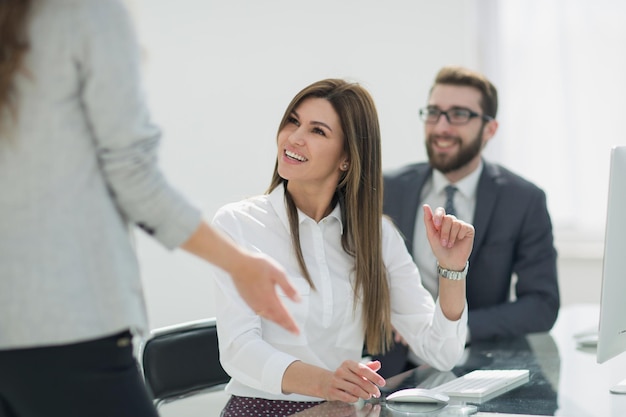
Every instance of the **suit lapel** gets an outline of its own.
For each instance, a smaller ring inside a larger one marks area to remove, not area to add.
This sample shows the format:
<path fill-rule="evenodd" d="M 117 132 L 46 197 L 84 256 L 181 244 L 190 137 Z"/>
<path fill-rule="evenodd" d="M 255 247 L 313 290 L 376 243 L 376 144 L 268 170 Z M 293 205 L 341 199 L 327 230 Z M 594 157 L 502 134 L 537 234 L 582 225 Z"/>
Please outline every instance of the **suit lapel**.
<path fill-rule="evenodd" d="M 484 168 L 479 180 L 476 199 L 476 205 L 473 224 L 475 228 L 474 248 L 470 257 L 470 265 L 473 259 L 477 255 L 484 240 L 490 219 L 495 208 L 499 189 L 499 184 L 500 172 L 497 166 L 484 161 Z"/>
<path fill-rule="evenodd" d="M 416 165 L 415 170 L 415 176 L 408 177 L 405 186 L 405 192 L 403 197 L 408 203 L 398 205 L 404 207 L 406 211 L 402 213 L 400 229 L 407 232 L 406 238 L 408 243 L 408 247 L 411 253 L 413 253 L 414 241 L 414 235 L 417 218 L 417 210 L 420 209 L 420 199 L 423 187 L 426 181 L 432 175 L 432 168 L 426 163 Z"/>

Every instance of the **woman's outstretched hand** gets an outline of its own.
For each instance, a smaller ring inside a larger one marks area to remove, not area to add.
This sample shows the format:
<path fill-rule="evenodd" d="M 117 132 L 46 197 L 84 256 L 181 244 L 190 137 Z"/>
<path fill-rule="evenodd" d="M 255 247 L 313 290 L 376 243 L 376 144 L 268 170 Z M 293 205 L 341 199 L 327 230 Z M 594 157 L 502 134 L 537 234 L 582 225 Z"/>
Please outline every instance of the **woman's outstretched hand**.
<path fill-rule="evenodd" d="M 231 272 L 232 279 L 240 295 L 257 314 L 265 319 L 273 321 L 291 332 L 297 334 L 299 330 L 293 318 L 277 295 L 276 286 L 279 286 L 285 295 L 294 301 L 299 301 L 299 295 L 288 279 L 282 267 L 271 258 L 261 254 L 251 253 L 247 261 Z"/>
<path fill-rule="evenodd" d="M 299 330 L 292 316 L 278 296 L 276 286 L 280 287 L 285 295 L 292 300 L 298 302 L 300 298 L 295 287 L 291 284 L 284 270 L 278 263 L 268 256 L 248 251 L 237 245 L 227 236 L 203 221 L 189 239 L 181 245 L 181 248 L 223 269 L 229 273 L 240 295 L 253 311 L 264 318 L 273 321 L 293 333 L 298 334 Z"/>

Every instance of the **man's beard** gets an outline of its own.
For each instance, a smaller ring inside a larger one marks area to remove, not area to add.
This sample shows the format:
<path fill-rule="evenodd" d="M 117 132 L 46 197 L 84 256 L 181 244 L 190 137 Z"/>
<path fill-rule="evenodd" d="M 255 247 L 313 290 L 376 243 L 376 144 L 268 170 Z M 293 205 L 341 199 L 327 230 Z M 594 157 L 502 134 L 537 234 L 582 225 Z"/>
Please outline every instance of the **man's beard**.
<path fill-rule="evenodd" d="M 484 125 L 473 140 L 464 145 L 460 137 L 448 137 L 455 140 L 459 145 L 459 150 L 456 155 L 438 154 L 433 150 L 433 143 L 439 135 L 432 134 L 428 136 L 426 144 L 427 153 L 431 166 L 444 174 L 461 169 L 481 153 L 482 145 L 482 141 L 481 139 Z"/>

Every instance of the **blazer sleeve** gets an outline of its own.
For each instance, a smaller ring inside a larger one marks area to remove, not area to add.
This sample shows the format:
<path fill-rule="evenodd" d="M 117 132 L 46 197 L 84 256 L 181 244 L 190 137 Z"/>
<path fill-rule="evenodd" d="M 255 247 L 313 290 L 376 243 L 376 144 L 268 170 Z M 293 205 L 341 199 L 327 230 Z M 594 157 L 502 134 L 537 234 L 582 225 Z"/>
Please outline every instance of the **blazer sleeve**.
<path fill-rule="evenodd" d="M 514 195 L 503 195 L 491 218 L 488 232 L 483 245 L 479 248 L 475 258 L 470 263 L 470 274 L 468 278 L 469 328 L 471 340 L 501 337 L 510 337 L 550 330 L 556 320 L 560 303 L 557 272 L 557 253 L 553 243 L 552 225 L 547 207 L 545 192 L 536 187 L 530 186 L 521 191 L 520 189 L 507 191 Z M 514 299 L 509 301 L 509 291 L 512 274 L 517 276 Z"/>
<path fill-rule="evenodd" d="M 188 238 L 198 226 L 201 220 L 201 211 L 193 206 L 176 190 L 168 184 L 158 165 L 158 148 L 162 133 L 151 121 L 141 84 L 140 69 L 140 50 L 134 28 L 128 12 L 119 0 L 81 2 L 75 25 L 74 56 L 76 70 L 81 84 L 80 91 L 83 110 L 87 119 L 103 174 L 112 197 L 125 216 L 170 249 L 178 246 Z"/>

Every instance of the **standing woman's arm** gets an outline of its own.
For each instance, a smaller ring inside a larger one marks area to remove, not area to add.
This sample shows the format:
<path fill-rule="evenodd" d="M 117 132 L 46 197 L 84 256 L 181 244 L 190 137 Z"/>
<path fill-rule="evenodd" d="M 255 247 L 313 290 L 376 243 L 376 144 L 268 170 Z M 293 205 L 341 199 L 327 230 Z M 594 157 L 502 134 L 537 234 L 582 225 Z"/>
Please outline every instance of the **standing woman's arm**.
<path fill-rule="evenodd" d="M 296 292 L 289 282 L 282 268 L 270 259 L 251 254 L 238 247 L 203 221 L 200 211 L 192 205 L 169 184 L 160 169 L 157 154 L 161 133 L 151 120 L 142 86 L 140 71 L 140 51 L 135 30 L 127 10 L 119 0 L 105 1 L 85 1 L 90 7 L 82 7 L 76 22 L 68 29 L 77 32 L 73 48 L 75 67 L 80 81 L 79 92 L 88 126 L 103 175 L 115 203 L 128 219 L 169 249 L 180 247 L 226 270 L 231 276 L 246 302 L 255 310 L 293 332 L 298 332 L 295 323 L 276 295 L 275 285 L 279 285 L 293 299 L 297 298 Z"/>

